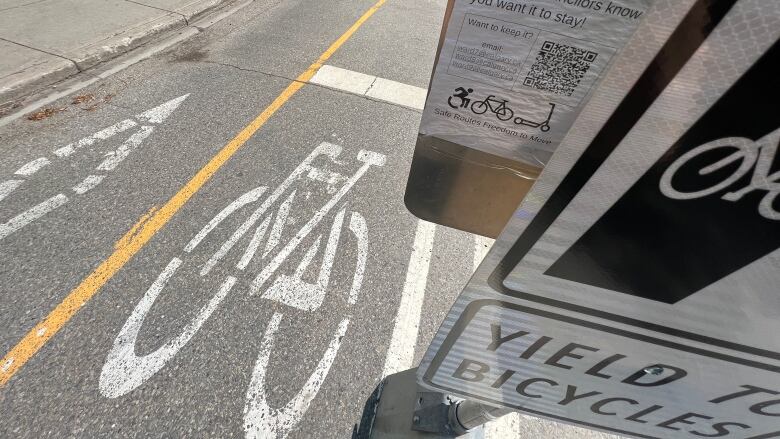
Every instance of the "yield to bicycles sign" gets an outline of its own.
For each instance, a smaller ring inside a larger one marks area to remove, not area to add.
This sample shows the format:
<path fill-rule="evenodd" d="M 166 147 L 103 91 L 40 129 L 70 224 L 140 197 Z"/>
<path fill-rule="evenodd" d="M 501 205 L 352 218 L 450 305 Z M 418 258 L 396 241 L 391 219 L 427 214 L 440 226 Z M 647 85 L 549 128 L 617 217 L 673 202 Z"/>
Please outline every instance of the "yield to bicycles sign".
<path fill-rule="evenodd" d="M 419 368 L 419 379 L 425 386 L 556 420 L 641 438 L 690 438 L 713 437 L 760 439 L 780 437 L 780 162 L 777 152 L 780 141 L 780 92 L 776 78 L 780 77 L 780 8 L 760 0 L 712 2 L 691 0 L 657 5 L 652 17 L 678 17 L 662 26 L 650 21 L 642 24 L 548 166 L 450 312 Z M 762 17 L 763 25 L 749 24 L 746 17 Z"/>

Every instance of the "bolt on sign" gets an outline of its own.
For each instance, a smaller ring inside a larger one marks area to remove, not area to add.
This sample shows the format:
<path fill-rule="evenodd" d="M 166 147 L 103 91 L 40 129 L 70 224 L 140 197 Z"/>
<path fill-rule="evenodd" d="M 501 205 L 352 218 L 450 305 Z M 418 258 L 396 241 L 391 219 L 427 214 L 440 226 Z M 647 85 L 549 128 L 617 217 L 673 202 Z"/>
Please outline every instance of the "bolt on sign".
<path fill-rule="evenodd" d="M 446 318 L 419 367 L 419 381 L 427 387 L 569 423 L 639 438 L 691 438 L 712 437 L 753 439 L 780 438 L 780 160 L 776 157 L 780 135 L 780 41 L 780 2 L 761 0 L 672 0 L 655 2 L 557 151 Z"/>

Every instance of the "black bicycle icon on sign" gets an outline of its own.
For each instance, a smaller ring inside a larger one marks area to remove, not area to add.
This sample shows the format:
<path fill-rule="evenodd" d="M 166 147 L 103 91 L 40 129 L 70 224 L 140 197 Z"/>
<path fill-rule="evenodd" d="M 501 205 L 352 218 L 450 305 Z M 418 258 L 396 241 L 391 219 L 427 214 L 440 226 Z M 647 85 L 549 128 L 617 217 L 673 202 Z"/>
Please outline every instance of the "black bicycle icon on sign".
<path fill-rule="evenodd" d="M 471 109 L 475 114 L 484 114 L 489 110 L 494 113 L 499 120 L 504 121 L 510 120 L 514 115 L 514 111 L 507 106 L 508 100 L 500 100 L 493 95 L 490 95 L 482 101 L 477 101 L 472 104 Z"/>

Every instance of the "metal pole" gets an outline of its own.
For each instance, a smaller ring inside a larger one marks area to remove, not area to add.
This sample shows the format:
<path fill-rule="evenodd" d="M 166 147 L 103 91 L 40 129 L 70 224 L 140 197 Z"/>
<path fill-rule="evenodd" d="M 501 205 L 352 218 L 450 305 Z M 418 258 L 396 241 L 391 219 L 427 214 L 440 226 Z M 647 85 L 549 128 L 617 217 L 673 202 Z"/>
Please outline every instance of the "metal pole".
<path fill-rule="evenodd" d="M 513 410 L 491 406 L 470 400 L 462 400 L 450 406 L 448 419 L 450 429 L 458 434 L 463 434 L 475 428 L 500 417 L 513 412 Z"/>
<path fill-rule="evenodd" d="M 419 386 L 416 379 L 416 369 L 411 369 L 387 376 L 373 394 L 366 406 L 366 411 L 353 439 L 451 439 L 455 438 L 474 439 L 483 437 L 480 426 L 513 411 L 503 408 L 498 408 L 471 400 L 464 400 L 452 395 L 439 392 L 429 392 Z"/>

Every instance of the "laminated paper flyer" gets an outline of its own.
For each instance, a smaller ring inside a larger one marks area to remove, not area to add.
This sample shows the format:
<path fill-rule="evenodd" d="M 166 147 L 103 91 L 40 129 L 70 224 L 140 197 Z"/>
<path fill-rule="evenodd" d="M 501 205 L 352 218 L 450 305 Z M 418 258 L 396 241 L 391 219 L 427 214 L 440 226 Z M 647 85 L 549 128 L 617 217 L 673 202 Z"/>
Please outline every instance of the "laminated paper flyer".
<path fill-rule="evenodd" d="M 420 130 L 421 134 L 437 137 L 486 152 L 536 165 L 543 166 L 564 137 L 613 58 L 632 34 L 645 15 L 652 0 L 538 0 L 519 1 L 498 0 L 455 0 L 438 63 L 435 70 Z"/>

